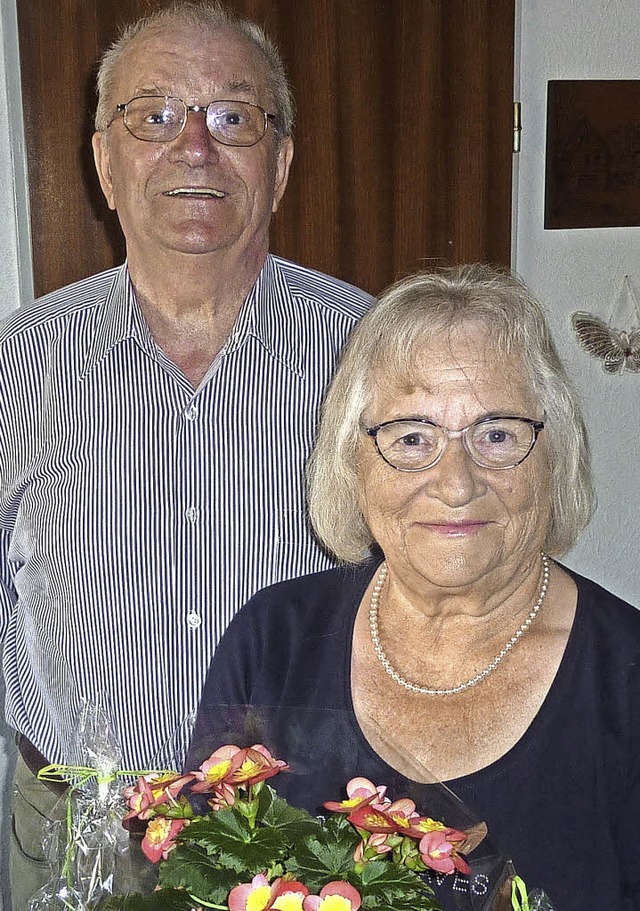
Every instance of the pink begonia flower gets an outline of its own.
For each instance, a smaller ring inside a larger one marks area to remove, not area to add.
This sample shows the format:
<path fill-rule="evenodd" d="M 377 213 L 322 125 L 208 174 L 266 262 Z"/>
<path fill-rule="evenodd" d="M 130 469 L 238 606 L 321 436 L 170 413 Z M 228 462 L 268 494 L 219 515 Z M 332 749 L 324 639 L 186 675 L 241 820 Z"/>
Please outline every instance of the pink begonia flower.
<path fill-rule="evenodd" d="M 274 883 L 274 898 L 273 903 L 269 906 L 272 911 L 303 911 L 303 904 L 304 900 L 309 894 L 308 888 L 298 881 L 293 881 L 279 880 Z"/>
<path fill-rule="evenodd" d="M 341 881 L 333 881 L 323 887 L 318 896 L 309 896 L 304 899 L 303 906 L 303 911 L 358 911 L 361 905 L 361 897 L 359 893 L 351 884 Z"/>
<path fill-rule="evenodd" d="M 242 763 L 244 751 L 234 745 L 226 745 L 217 750 L 200 766 L 198 770 L 192 773 L 197 782 L 191 789 L 193 793 L 204 793 L 214 791 L 217 786 L 227 781 L 229 777 Z"/>
<path fill-rule="evenodd" d="M 367 778 L 357 777 L 350 780 L 346 786 L 348 798 L 342 801 L 328 801 L 323 804 L 325 808 L 334 812 L 351 813 L 355 808 L 366 805 L 373 805 L 380 809 L 390 803 L 385 797 L 386 786 L 376 786 Z"/>
<path fill-rule="evenodd" d="M 408 798 L 401 798 L 384 807 L 385 812 L 391 815 L 397 814 L 406 818 L 418 817 L 419 814 L 417 813 L 415 803 Z"/>
<path fill-rule="evenodd" d="M 460 839 L 454 839 L 446 833 L 452 832 L 458 835 L 462 834 L 454 830 L 435 830 L 423 836 L 419 844 L 419 848 L 422 860 L 425 865 L 441 873 L 450 874 L 457 870 L 466 874 L 470 874 L 470 869 L 467 863 L 457 852 L 456 847 Z"/>
<path fill-rule="evenodd" d="M 236 765 L 233 771 L 226 779 L 227 783 L 252 785 L 269 778 L 290 767 L 282 760 L 278 760 L 273 757 L 267 748 L 260 744 L 254 744 L 253 746 L 242 751 L 243 755 L 240 765 Z"/>
<path fill-rule="evenodd" d="M 379 833 L 371 833 L 368 837 L 359 843 L 354 852 L 353 858 L 356 863 L 363 863 L 368 856 L 387 853 L 393 851 L 393 846 L 387 843 L 388 834 Z"/>
<path fill-rule="evenodd" d="M 308 890 L 303 884 L 296 881 L 277 879 L 270 885 L 265 874 L 261 873 L 253 877 L 251 883 L 243 883 L 231 890 L 228 897 L 228 905 L 229 911 L 266 911 L 271 908 L 275 911 L 302 911 L 304 898 L 308 895 Z"/>
<path fill-rule="evenodd" d="M 420 817 L 416 810 L 414 802 L 406 797 L 393 802 L 384 808 L 384 812 L 392 821 L 396 827 L 398 832 L 403 835 L 408 835 L 419 821 Z M 424 830 L 416 837 L 421 837 L 428 830 Z"/>
<path fill-rule="evenodd" d="M 355 827 L 373 833 L 392 834 L 398 832 L 398 827 L 387 813 L 372 806 L 368 805 L 361 805 L 356 808 L 347 818 Z"/>
<path fill-rule="evenodd" d="M 426 834 L 435 831 L 446 832 L 451 838 L 451 840 L 463 842 L 466 838 L 465 833 L 452 829 L 444 825 L 441 821 L 435 820 L 429 817 L 420 817 L 416 815 L 408 820 L 406 826 L 400 825 L 400 830 L 402 834 L 419 840 Z"/>
<path fill-rule="evenodd" d="M 175 839 L 178 834 L 187 823 L 185 819 L 171 819 L 162 816 L 158 816 L 150 821 L 141 845 L 146 856 L 152 863 L 156 863 L 162 858 L 166 859 L 171 850 L 176 846 Z"/>
<path fill-rule="evenodd" d="M 208 799 L 207 803 L 213 811 L 217 811 L 221 809 L 233 806 L 236 801 L 236 792 L 234 787 L 224 782 L 214 787 L 214 796 Z"/>
<path fill-rule="evenodd" d="M 271 897 L 271 887 L 268 882 L 267 877 L 263 874 L 258 874 L 253 877 L 251 883 L 242 883 L 230 891 L 228 898 L 228 903 L 229 911 L 264 911 L 268 906 L 269 901 Z"/>
<path fill-rule="evenodd" d="M 199 780 L 191 789 L 195 794 L 215 791 L 222 793 L 223 786 L 244 785 L 252 785 L 269 778 L 290 767 L 284 761 L 275 759 L 263 745 L 255 743 L 252 747 L 243 749 L 230 745 L 220 748 L 192 775 Z"/>
<path fill-rule="evenodd" d="M 186 784 L 193 780 L 192 774 L 180 775 L 176 773 L 153 773 L 140 777 L 135 785 L 125 788 L 123 794 L 131 811 L 123 818 L 126 820 L 137 817 L 143 820 L 154 816 L 156 808 L 166 803 L 177 804 L 176 799 Z"/>

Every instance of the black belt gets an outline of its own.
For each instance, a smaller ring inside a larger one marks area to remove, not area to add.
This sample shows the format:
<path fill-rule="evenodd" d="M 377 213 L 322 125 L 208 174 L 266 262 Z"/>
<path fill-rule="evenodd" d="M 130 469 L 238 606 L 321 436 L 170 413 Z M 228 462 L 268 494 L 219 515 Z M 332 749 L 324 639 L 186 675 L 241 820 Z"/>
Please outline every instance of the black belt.
<path fill-rule="evenodd" d="M 44 767 L 49 765 L 48 761 L 26 737 L 22 734 L 18 733 L 16 736 L 16 743 L 21 756 L 26 765 L 33 775 L 37 777 L 38 772 Z M 53 792 L 59 796 L 65 795 L 69 786 L 64 782 L 47 781 L 43 783 Z"/>

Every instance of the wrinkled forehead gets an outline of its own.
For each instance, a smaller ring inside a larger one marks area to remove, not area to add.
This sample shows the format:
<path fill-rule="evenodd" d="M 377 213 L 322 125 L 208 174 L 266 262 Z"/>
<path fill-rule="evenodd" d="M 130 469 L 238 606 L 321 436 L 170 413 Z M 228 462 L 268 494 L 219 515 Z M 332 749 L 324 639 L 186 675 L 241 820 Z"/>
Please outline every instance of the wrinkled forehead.
<path fill-rule="evenodd" d="M 224 92 L 263 104 L 267 101 L 269 75 L 267 63 L 259 48 L 237 29 L 227 26 L 219 28 L 201 24 L 196 26 L 180 19 L 149 26 L 133 38 L 125 49 L 114 70 L 114 91 L 116 104 L 135 95 L 153 92 L 177 95 L 189 103 L 209 101 Z"/>
<path fill-rule="evenodd" d="M 400 339 L 391 337 L 377 345 L 370 363 L 366 382 L 369 391 L 367 411 L 381 400 L 407 397 L 422 392 L 428 395 L 436 393 L 444 378 L 452 376 L 468 380 L 476 388 L 479 396 L 483 395 L 483 387 L 500 388 L 515 400 L 532 403 L 536 401 L 535 387 L 522 351 L 492 326 L 478 321 L 418 332 L 413 338 Z"/>
<path fill-rule="evenodd" d="M 422 383 L 429 374 L 435 361 L 446 359 L 456 362 L 475 361 L 490 361 L 498 354 L 502 357 L 509 355 L 492 327 L 478 321 L 450 325 L 418 326 L 402 335 L 390 334 L 377 340 L 370 365 L 371 375 L 375 383 L 391 385 L 401 388 L 415 388 L 417 382 Z"/>

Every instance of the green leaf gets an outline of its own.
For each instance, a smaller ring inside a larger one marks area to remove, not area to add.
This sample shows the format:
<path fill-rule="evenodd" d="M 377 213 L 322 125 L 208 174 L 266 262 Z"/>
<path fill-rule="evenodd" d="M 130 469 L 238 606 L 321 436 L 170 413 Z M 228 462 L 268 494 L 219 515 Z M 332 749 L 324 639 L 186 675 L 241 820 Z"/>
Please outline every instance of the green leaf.
<path fill-rule="evenodd" d="M 328 823 L 315 834 L 306 838 L 301 846 L 296 849 L 295 855 L 286 864 L 287 870 L 292 873 L 312 891 L 317 891 L 328 882 L 334 880 L 347 879 L 351 881 L 355 874 L 353 854 L 360 840 L 359 836 L 350 824 L 341 816 L 335 816 L 330 819 Z"/>
<path fill-rule="evenodd" d="M 321 831 L 321 822 L 304 810 L 292 807 L 288 802 L 278 797 L 271 788 L 265 788 L 261 794 L 260 819 L 265 826 L 279 829 L 288 844 L 297 844 L 305 837 Z M 262 802 L 262 796 L 266 791 L 270 791 L 272 796 L 268 806 L 263 811 Z"/>
<path fill-rule="evenodd" d="M 368 862 L 359 876 L 349 879 L 363 897 L 363 908 L 381 911 L 434 911 L 440 907 L 433 897 L 433 891 L 416 872 L 382 859 Z"/>
<path fill-rule="evenodd" d="M 235 842 L 230 839 L 226 842 L 221 838 L 218 844 L 218 862 L 237 871 L 255 873 L 267 868 L 284 857 L 286 847 L 286 843 L 282 835 L 278 830 L 269 828 L 258 828 L 253 831 L 250 843 Z"/>
<path fill-rule="evenodd" d="M 219 838 L 229 838 L 246 842 L 251 840 L 251 830 L 246 818 L 230 809 L 223 809 L 195 820 L 182 830 L 178 837 L 179 841 L 192 843 L 196 842 L 204 845 L 210 843 L 214 844 Z"/>
<path fill-rule="evenodd" d="M 160 883 L 162 887 L 174 887 L 185 890 L 207 901 L 214 903 L 225 903 L 229 892 L 240 880 L 237 873 L 232 870 L 218 867 L 215 860 L 207 854 L 205 849 L 196 845 L 181 845 L 172 852 L 160 868 Z M 153 894 L 162 895 L 163 891 Z"/>
<path fill-rule="evenodd" d="M 198 845 L 205 849 L 208 854 L 216 858 L 216 863 L 241 873 L 258 872 L 269 867 L 284 856 L 286 849 L 285 838 L 279 829 L 268 827 L 257 827 L 252 829 L 245 818 L 231 809 L 223 809 L 192 823 L 182 831 L 180 841 Z"/>
<path fill-rule="evenodd" d="M 193 911 L 193 902 L 183 890 L 171 889 L 155 892 L 150 895 L 143 895 L 136 893 L 125 896 L 115 896 L 98 905 L 99 911 Z"/>

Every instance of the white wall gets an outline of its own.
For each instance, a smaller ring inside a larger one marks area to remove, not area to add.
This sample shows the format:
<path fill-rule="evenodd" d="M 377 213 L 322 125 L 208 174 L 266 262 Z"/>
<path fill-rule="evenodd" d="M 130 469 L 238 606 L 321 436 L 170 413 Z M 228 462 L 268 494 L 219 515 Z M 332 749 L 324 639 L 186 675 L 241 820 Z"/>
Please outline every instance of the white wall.
<path fill-rule="evenodd" d="M 0 122 L 4 128 L 0 132 L 0 250 L 2 254 L 0 273 L 0 318 L 13 310 L 22 302 L 31 299 L 33 294 L 30 239 L 28 229 L 26 168 L 24 154 L 15 0 L 0 0 Z M 11 774 L 15 751 L 10 733 L 2 722 L 0 713 L 0 803 L 6 808 L 0 815 L 0 908 L 9 908 L 8 893 L 8 866 L 7 841 L 10 816 L 8 812 Z M 4 686 L 0 678 L 0 700 L 4 701 Z"/>
<path fill-rule="evenodd" d="M 571 312 L 583 309 L 608 320 L 624 275 L 628 274 L 640 301 L 640 228 L 543 230 L 546 107 L 547 80 L 554 79 L 640 79 L 640 2 L 630 0 L 520 0 L 520 94 L 523 124 L 522 147 L 518 163 L 515 268 L 547 307 L 557 343 L 582 394 L 591 437 L 599 503 L 597 512 L 587 532 L 565 562 L 640 607 L 640 375 L 606 376 L 599 362 L 579 349 L 569 322 Z"/>
<path fill-rule="evenodd" d="M 0 247 L 2 254 L 2 268 L 0 272 L 0 318 L 15 309 L 20 301 L 30 300 L 33 295 L 33 286 L 31 264 L 31 245 L 28 224 L 28 199 L 23 129 L 16 13 L 16 0 L 0 0 L 0 122 L 7 127 L 0 131 Z"/>

